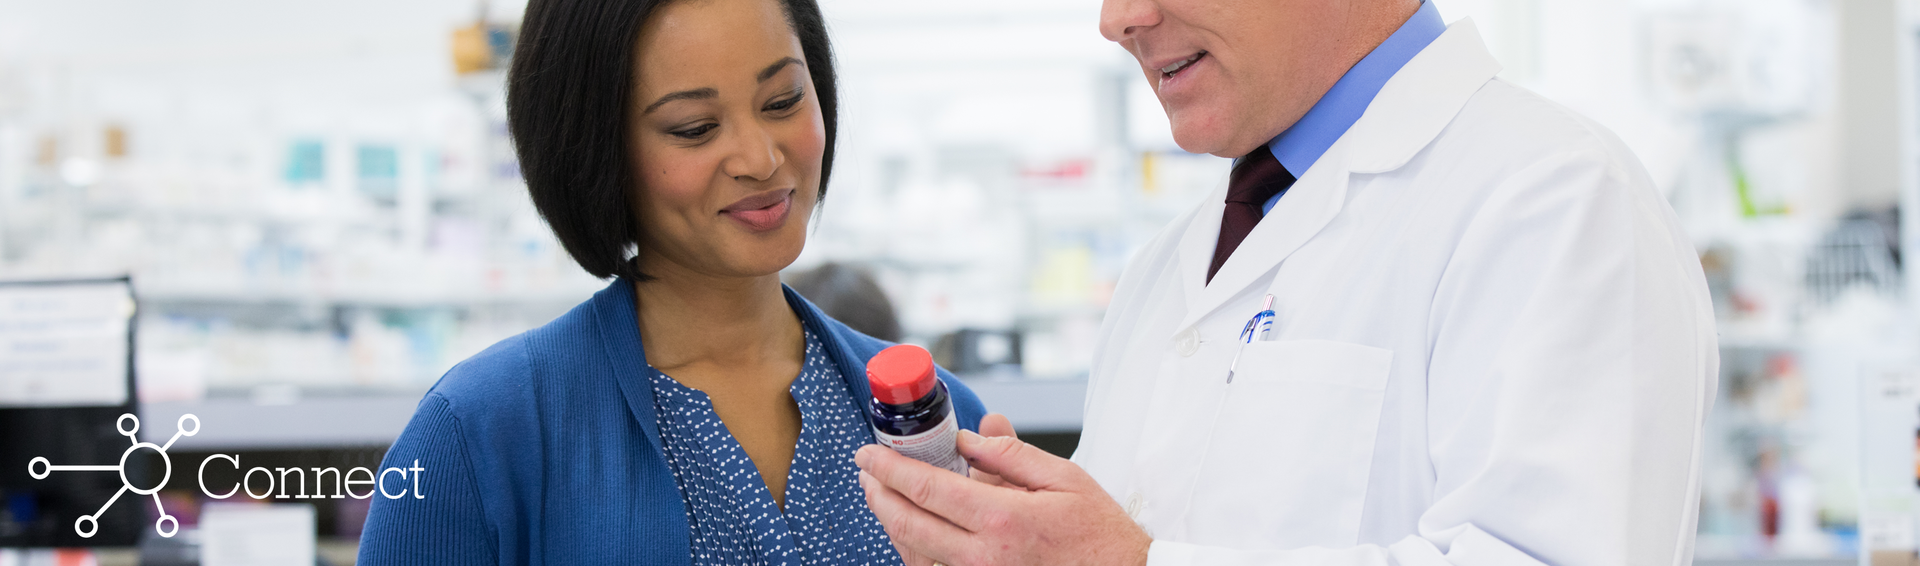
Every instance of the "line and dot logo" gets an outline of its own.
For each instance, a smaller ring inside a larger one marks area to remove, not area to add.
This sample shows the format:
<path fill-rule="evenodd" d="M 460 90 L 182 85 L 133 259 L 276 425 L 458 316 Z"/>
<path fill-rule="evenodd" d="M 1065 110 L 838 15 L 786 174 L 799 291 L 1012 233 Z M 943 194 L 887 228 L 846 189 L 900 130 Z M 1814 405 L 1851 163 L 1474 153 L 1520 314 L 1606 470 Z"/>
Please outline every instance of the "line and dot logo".
<path fill-rule="evenodd" d="M 213 454 L 201 461 L 196 479 L 202 493 L 213 499 L 227 499 L 243 491 L 252 499 L 370 499 L 376 492 L 386 499 L 425 499 L 422 482 L 426 469 L 415 459 L 412 467 L 387 467 L 376 474 L 366 467 L 356 467 L 344 472 L 337 468 L 312 468 L 312 483 L 307 482 L 306 468 L 254 467 L 247 470 L 235 484 L 223 494 L 217 494 L 206 487 L 208 465 L 216 460 L 225 461 L 238 473 L 241 461 L 237 455 Z M 36 457 L 28 462 L 29 474 L 34 480 L 44 480 L 56 471 L 118 471 L 124 486 L 93 514 L 80 516 L 75 523 L 75 533 L 84 538 L 92 538 L 98 531 L 98 517 L 103 514 L 126 492 L 153 497 L 159 516 L 154 529 L 163 537 L 173 537 L 179 529 L 178 519 L 166 513 L 158 493 L 171 479 L 171 460 L 167 452 L 182 436 L 195 436 L 201 428 L 197 415 L 185 414 L 178 419 L 175 435 L 164 445 L 140 442 L 137 437 L 139 418 L 132 414 L 122 414 L 116 422 L 117 431 L 131 440 L 132 446 L 124 451 L 118 465 L 54 465 L 46 457 Z M 151 450 L 157 454 L 163 471 L 159 482 L 148 489 L 136 487 L 128 476 L 128 461 L 140 450 Z M 397 477 L 397 491 L 389 490 L 388 477 Z M 264 492 L 255 493 L 254 484 L 264 484 Z M 329 476 L 332 480 L 332 495 L 327 494 Z M 255 475 L 263 477 L 263 482 L 254 482 Z"/>
<path fill-rule="evenodd" d="M 152 496 L 159 516 L 154 529 L 163 537 L 172 537 L 177 533 L 179 526 L 177 518 L 167 514 L 157 493 L 171 478 L 171 461 L 166 452 L 181 436 L 192 436 L 198 433 L 201 425 L 196 415 L 190 414 L 182 415 L 176 424 L 176 433 L 163 446 L 138 441 L 139 418 L 129 413 L 120 416 L 116 423 L 116 428 L 120 434 L 129 438 L 133 445 L 123 453 L 118 465 L 54 465 L 46 457 L 35 457 L 29 463 L 29 475 L 36 480 L 46 479 L 55 471 L 114 471 L 119 473 L 123 486 L 94 514 L 80 516 L 75 523 L 75 533 L 84 538 L 90 538 L 98 532 L 98 516 L 105 513 L 123 494 L 129 491 L 141 496 Z M 162 464 L 162 479 L 152 487 L 144 489 L 135 486 L 127 474 L 127 463 L 134 454 L 142 449 L 156 451 Z"/>

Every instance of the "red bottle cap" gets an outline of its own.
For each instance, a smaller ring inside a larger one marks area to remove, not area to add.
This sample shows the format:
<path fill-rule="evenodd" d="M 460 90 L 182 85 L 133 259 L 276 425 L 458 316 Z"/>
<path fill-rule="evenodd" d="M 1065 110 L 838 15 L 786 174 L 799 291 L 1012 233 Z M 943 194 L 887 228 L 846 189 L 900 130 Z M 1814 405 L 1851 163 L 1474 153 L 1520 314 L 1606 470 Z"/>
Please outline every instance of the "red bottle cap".
<path fill-rule="evenodd" d="M 933 363 L 929 351 L 916 345 L 901 344 L 884 349 L 868 361 L 867 374 L 873 397 L 885 404 L 900 405 L 909 404 L 924 397 L 934 389 L 937 380 Z"/>

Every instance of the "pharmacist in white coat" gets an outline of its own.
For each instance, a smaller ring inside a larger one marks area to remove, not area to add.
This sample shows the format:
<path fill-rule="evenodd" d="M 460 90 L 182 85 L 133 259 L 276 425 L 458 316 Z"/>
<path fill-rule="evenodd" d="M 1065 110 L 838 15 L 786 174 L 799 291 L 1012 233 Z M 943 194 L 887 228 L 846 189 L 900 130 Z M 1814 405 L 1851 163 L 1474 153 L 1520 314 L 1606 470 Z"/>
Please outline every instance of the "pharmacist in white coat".
<path fill-rule="evenodd" d="M 1010 439 L 963 435 L 959 444 L 981 473 L 974 482 L 872 447 L 858 454 L 869 503 L 911 564 L 1239 564 L 1678 565 L 1691 563 L 1703 420 L 1713 399 L 1718 360 L 1713 318 L 1697 255 L 1633 153 L 1599 124 L 1502 80 L 1471 21 L 1445 26 L 1431 5 L 1412 0 L 1106 0 L 1101 30 L 1139 58 L 1185 149 L 1239 158 L 1229 181 L 1140 252 L 1121 280 L 1104 323 L 1092 371 L 1083 438 L 1071 463 Z M 1242 333 L 1271 296 L 1271 330 Z"/>

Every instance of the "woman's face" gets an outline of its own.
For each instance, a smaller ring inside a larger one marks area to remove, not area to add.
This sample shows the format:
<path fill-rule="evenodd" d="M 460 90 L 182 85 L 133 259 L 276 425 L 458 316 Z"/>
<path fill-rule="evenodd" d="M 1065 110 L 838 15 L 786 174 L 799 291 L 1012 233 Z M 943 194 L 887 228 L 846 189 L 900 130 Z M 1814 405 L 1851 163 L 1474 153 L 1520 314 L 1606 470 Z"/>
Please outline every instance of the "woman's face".
<path fill-rule="evenodd" d="M 640 225 L 641 270 L 656 277 L 676 270 L 718 277 L 755 277 L 776 273 L 796 259 L 805 242 L 808 213 L 817 201 L 826 130 L 802 49 L 777 0 L 677 0 L 664 3 L 643 23 L 637 43 L 629 138 L 638 186 L 634 188 L 633 211 Z"/>

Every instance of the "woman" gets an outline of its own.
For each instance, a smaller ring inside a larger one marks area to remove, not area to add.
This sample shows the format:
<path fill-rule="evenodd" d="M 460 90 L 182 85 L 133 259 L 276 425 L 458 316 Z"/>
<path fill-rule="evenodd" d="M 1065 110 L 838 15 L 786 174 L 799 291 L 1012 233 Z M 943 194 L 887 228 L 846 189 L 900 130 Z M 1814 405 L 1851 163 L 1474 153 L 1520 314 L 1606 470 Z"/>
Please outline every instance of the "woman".
<path fill-rule="evenodd" d="M 849 330 L 779 284 L 778 273 L 803 249 L 809 212 L 823 193 L 832 159 L 836 112 L 832 59 L 819 11 L 813 0 L 594 1 L 534 0 L 528 8 L 508 85 L 509 122 L 533 201 L 576 262 L 614 283 L 558 320 L 489 348 L 453 369 L 428 393 L 384 464 L 409 470 L 419 487 L 405 499 L 376 498 L 362 538 L 361 564 L 892 564 L 901 560 L 864 502 L 852 454 L 873 439 L 861 410 L 869 396 L 863 363 L 889 344 Z M 943 372 L 963 427 L 976 430 L 984 409 L 972 392 Z"/>

